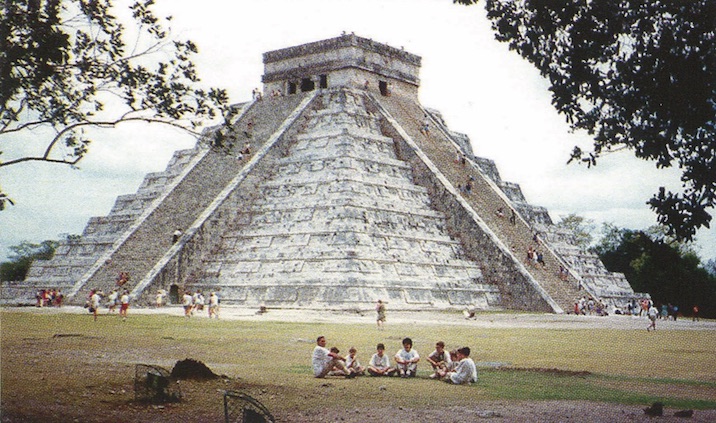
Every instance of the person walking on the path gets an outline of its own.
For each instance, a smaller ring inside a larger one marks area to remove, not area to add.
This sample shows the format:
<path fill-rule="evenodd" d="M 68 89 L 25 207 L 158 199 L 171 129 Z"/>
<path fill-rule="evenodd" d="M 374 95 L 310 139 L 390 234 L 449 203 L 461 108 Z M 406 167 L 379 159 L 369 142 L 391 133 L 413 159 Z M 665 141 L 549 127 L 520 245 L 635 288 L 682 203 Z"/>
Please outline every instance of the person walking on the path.
<path fill-rule="evenodd" d="M 216 292 L 211 292 L 211 294 L 209 298 L 209 306 L 208 310 L 209 318 L 216 317 L 214 318 L 219 319 L 219 302 L 220 304 L 219 298 Z"/>
<path fill-rule="evenodd" d="M 384 304 L 381 299 L 377 300 L 376 308 L 377 316 L 377 327 L 382 330 L 384 326 L 386 319 L 385 311 L 386 312 L 385 304 Z"/>
<path fill-rule="evenodd" d="M 656 321 L 659 314 L 659 313 L 656 307 L 652 304 L 650 308 L 648 310 L 647 314 L 650 321 L 650 325 L 647 327 L 647 331 L 654 330 L 656 330 Z"/>
<path fill-rule="evenodd" d="M 94 319 L 95 322 L 97 319 L 99 309 L 101 300 L 101 296 L 100 291 L 96 290 L 92 290 L 90 298 L 90 311 L 93 313 Z"/>
<path fill-rule="evenodd" d="M 130 298 L 129 297 L 129 291 L 125 290 L 122 294 L 120 298 L 120 309 L 119 316 L 121 316 L 123 320 L 126 320 L 128 311 Z"/>

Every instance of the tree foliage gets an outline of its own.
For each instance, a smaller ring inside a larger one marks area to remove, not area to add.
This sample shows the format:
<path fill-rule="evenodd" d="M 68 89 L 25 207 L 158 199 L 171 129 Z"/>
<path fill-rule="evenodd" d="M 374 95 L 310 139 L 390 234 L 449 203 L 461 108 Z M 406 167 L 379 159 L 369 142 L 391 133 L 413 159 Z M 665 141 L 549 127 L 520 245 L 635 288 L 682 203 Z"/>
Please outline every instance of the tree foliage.
<path fill-rule="evenodd" d="M 697 255 L 690 251 L 682 251 L 677 244 L 670 244 L 662 238 L 654 238 L 645 232 L 618 228 L 612 225 L 604 226 L 607 232 L 595 249 L 608 271 L 624 273 L 634 290 L 638 292 L 648 292 L 657 304 L 673 303 L 687 315 L 693 305 L 699 305 L 704 317 L 716 317 L 716 276 L 709 273 L 702 265 Z"/>
<path fill-rule="evenodd" d="M 20 281 L 24 280 L 30 267 L 34 260 L 48 260 L 52 258 L 56 249 L 59 244 L 57 241 L 47 240 L 37 244 L 25 241 L 18 245 L 10 247 L 12 253 L 9 261 L 0 263 L 0 281 Z"/>
<path fill-rule="evenodd" d="M 574 244 L 578 246 L 583 250 L 588 250 L 593 241 L 592 233 L 595 228 L 594 222 L 591 220 L 573 213 L 563 217 L 556 225 L 558 228 L 562 228 L 568 231 L 572 234 Z"/>
<path fill-rule="evenodd" d="M 698 228 L 709 227 L 716 196 L 716 102 L 716 5 L 713 0 L 657 0 L 649 2 L 626 0 L 485 0 L 487 12 L 498 40 L 509 43 L 510 48 L 534 65 L 551 84 L 552 104 L 576 130 L 586 130 L 594 139 L 592 152 L 575 147 L 570 160 L 595 165 L 599 156 L 611 151 L 629 148 L 638 158 L 655 161 L 658 168 L 677 166 L 681 169 L 682 191 L 674 193 L 661 187 L 647 203 L 656 212 L 659 223 L 668 228 L 668 234 L 682 240 L 692 240 Z M 477 0 L 453 0 L 461 4 L 475 4 Z"/>
<path fill-rule="evenodd" d="M 5 0 L 0 20 L 0 140 L 17 139 L 28 134 L 50 134 L 42 152 L 10 158 L 0 162 L 0 167 L 35 161 L 74 165 L 84 157 L 92 140 L 86 129 L 93 127 L 114 127 L 125 122 L 137 121 L 172 125 L 193 132 L 208 119 L 218 118 L 226 111 L 227 97 L 225 90 L 212 88 L 207 90 L 201 88 L 192 57 L 198 50 L 192 41 L 174 39 L 164 25 L 172 19 L 160 20 L 151 11 L 153 0 L 137 0 L 127 9 L 137 27 L 128 31 L 114 14 L 115 8 L 110 0 Z M 0 210 L 9 198 L 0 196 Z"/>
<path fill-rule="evenodd" d="M 716 258 L 712 258 L 707 261 L 704 266 L 705 269 L 711 276 L 716 277 Z"/>

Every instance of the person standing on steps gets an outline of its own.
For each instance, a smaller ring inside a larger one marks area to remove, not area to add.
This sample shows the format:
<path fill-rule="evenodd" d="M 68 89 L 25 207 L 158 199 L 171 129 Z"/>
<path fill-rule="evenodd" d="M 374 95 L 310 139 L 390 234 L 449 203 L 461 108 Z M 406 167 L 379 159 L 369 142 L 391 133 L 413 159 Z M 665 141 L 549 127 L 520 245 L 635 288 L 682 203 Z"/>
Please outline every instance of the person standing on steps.
<path fill-rule="evenodd" d="M 428 135 L 429 137 L 430 127 L 430 122 L 428 116 L 426 115 L 421 126 L 420 132 L 427 137 Z"/>

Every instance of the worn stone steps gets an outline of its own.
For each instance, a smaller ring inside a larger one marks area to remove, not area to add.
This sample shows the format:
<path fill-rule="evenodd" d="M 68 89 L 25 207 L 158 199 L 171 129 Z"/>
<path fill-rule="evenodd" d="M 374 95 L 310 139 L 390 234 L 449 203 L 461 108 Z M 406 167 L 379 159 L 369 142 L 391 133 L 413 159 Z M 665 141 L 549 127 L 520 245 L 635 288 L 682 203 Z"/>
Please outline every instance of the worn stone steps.
<path fill-rule="evenodd" d="M 446 232 L 445 215 L 432 208 L 427 189 L 412 182 L 410 166 L 397 158 L 392 140 L 380 133 L 379 116 L 366 112 L 363 95 L 346 89 L 325 93 L 311 112 L 298 121 L 299 130 L 285 156 L 279 159 L 275 173 L 256 187 L 262 194 L 251 207 L 240 212 L 231 231 L 223 235 L 221 243 L 206 260 L 204 278 L 212 278 L 214 287 L 221 287 L 222 298 L 239 303 L 250 303 L 254 297 L 243 297 L 238 293 L 256 290 L 267 284 L 278 290 L 285 282 L 288 290 L 299 284 L 297 296 L 316 289 L 305 283 L 328 284 L 349 291 L 361 286 L 363 297 L 356 298 L 357 304 L 371 304 L 383 294 L 408 305 L 408 296 L 435 298 L 414 304 L 437 303 L 467 305 L 465 301 L 494 306 L 499 293 L 495 287 L 481 281 L 481 269 L 464 257 L 462 246 Z M 449 301 L 446 294 L 434 294 L 433 290 L 449 289 L 468 292 Z M 312 302 L 329 304 L 343 302 L 337 298 L 317 297 Z M 239 291 L 228 289 L 235 286 L 245 286 Z M 374 291 L 368 299 L 369 287 Z"/>
<path fill-rule="evenodd" d="M 559 305 L 562 311 L 569 310 L 574 300 L 583 294 L 577 287 L 577 282 L 573 281 L 565 283 L 552 273 L 559 266 L 559 262 L 543 244 L 532 244 L 533 230 L 520 218 L 515 225 L 510 224 L 508 218 L 499 218 L 495 213 L 501 206 L 506 212 L 508 217 L 512 206 L 505 198 L 500 196 L 469 159 L 465 165 L 456 162 L 456 157 L 460 152 L 452 142 L 434 125 L 428 135 L 422 133 L 420 129 L 427 113 L 417 103 L 402 101 L 398 98 L 382 97 L 380 101 L 424 152 L 456 188 L 458 185 L 465 186 L 469 180 L 473 187 L 470 193 L 462 193 L 463 197 L 486 223 L 502 242 L 519 257 L 526 253 L 528 246 L 534 246 L 544 251 L 545 261 L 551 272 L 540 272 L 533 268 L 524 267 Z"/>
<path fill-rule="evenodd" d="M 271 100 L 255 104 L 234 126 L 239 127 L 249 120 L 253 120 L 251 137 L 241 132 L 231 150 L 206 152 L 198 162 L 192 162 L 188 153 L 177 155 L 169 167 L 177 173 L 182 166 L 191 165 L 187 173 L 182 175 L 182 179 L 149 215 L 141 217 L 141 221 L 122 244 L 113 251 L 105 263 L 96 263 L 95 268 L 76 285 L 74 295 L 81 298 L 91 289 L 111 290 L 118 272 L 128 272 L 133 278 L 122 288 L 131 289 L 147 273 L 172 245 L 172 233 L 177 229 L 187 228 L 233 177 L 244 163 L 233 154 L 245 145 L 245 141 L 251 141 L 254 149 L 280 125 L 281 117 L 289 113 L 298 100 L 289 102 L 280 107 L 279 103 Z M 136 194 L 119 197 L 118 202 L 125 201 L 132 204 L 143 202 L 146 194 L 140 192 Z M 125 204 L 118 209 L 125 210 L 132 205 Z"/>

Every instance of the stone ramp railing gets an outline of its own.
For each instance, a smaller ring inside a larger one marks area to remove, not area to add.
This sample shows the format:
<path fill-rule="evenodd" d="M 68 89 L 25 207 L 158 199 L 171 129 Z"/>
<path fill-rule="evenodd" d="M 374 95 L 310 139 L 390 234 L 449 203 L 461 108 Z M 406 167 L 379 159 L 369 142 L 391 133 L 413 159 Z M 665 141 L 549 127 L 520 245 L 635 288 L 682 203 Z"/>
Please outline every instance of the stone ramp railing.
<path fill-rule="evenodd" d="M 256 173 L 257 168 L 270 150 L 274 149 L 277 142 L 317 95 L 315 93 L 301 97 L 297 96 L 287 101 L 278 102 L 278 98 L 273 104 L 264 99 L 248 114 L 239 120 L 238 125 L 244 125 L 250 120 L 255 131 L 250 138 L 255 142 L 259 142 L 251 156 L 245 158 L 241 169 L 230 174 L 231 179 L 221 186 L 222 190 L 213 197 L 211 202 L 201 209 L 195 220 L 188 226 L 185 234 L 177 244 L 165 250 L 162 256 L 132 290 L 131 296 L 135 298 L 147 298 L 145 290 L 155 284 L 166 285 L 167 272 L 177 274 L 169 276 L 173 283 L 183 283 L 187 289 L 191 285 L 195 288 L 197 284 L 190 274 L 188 262 L 202 263 L 206 255 L 212 255 L 211 251 L 221 244 L 221 236 L 233 223 L 229 216 L 237 212 L 240 207 L 251 207 L 250 203 L 236 204 L 246 198 L 237 195 L 237 190 L 241 190 L 241 184 Z M 224 216 L 220 221 L 209 222 L 214 215 Z M 220 288 L 214 285 L 212 289 Z"/>
<path fill-rule="evenodd" d="M 461 246 L 437 227 L 444 227 L 445 215 L 430 208 L 426 189 L 411 182 L 411 167 L 396 157 L 393 140 L 380 134 L 379 118 L 363 110 L 363 93 L 344 90 L 327 91 L 323 99 L 324 108 L 315 107 L 300 120 L 299 131 L 288 146 L 287 155 L 275 161 L 277 172 L 256 187 L 263 195 L 252 205 L 239 209 L 235 229 L 222 236 L 222 244 L 214 254 L 205 260 L 206 273 L 196 287 L 205 290 L 220 287 L 222 302 L 247 304 L 281 304 L 289 301 L 292 306 L 355 304 L 373 304 L 376 298 L 391 298 L 395 305 L 399 299 L 402 307 L 427 307 L 432 300 L 437 304 L 477 304 L 484 308 L 499 304 L 499 293 L 494 286 L 481 283 L 480 269 L 473 263 L 461 260 L 457 251 Z M 389 195 L 392 203 L 378 201 Z M 366 226 L 370 221 L 382 226 Z"/>
<path fill-rule="evenodd" d="M 178 180 L 163 193 L 157 205 L 143 214 L 126 234 L 115 241 L 113 246 L 75 285 L 70 295 L 79 301 L 86 296 L 91 289 L 109 290 L 115 287 L 115 281 L 119 272 L 128 272 L 132 279 L 121 288 L 132 290 L 172 246 L 172 234 L 177 229 L 184 231 L 191 226 L 198 216 L 233 178 L 246 161 L 239 161 L 235 154 L 248 141 L 254 146 L 264 140 L 267 133 L 271 133 L 276 124 L 272 113 L 265 113 L 279 103 L 278 99 L 268 99 L 243 108 L 231 130 L 237 135 L 233 149 L 219 151 L 205 148 L 199 158 Z M 242 127 L 249 121 L 253 121 L 252 131 L 246 134 Z M 213 136 L 215 132 L 209 131 L 206 136 Z M 280 114 L 280 107 L 276 112 Z"/>
<path fill-rule="evenodd" d="M 62 240 L 51 260 L 34 260 L 25 280 L 20 286 L 2 293 L 4 299 L 7 294 L 12 301 L 23 299 L 33 299 L 36 291 L 40 289 L 59 289 L 66 293 L 72 291 L 76 283 L 113 245 L 116 239 L 126 232 L 141 214 L 145 210 L 152 207 L 151 203 L 162 194 L 159 191 L 172 184 L 185 168 L 190 167 L 192 163 L 201 152 L 196 148 L 176 151 L 164 171 L 151 173 L 147 175 L 135 194 L 122 195 L 118 197 L 110 213 L 106 216 L 91 217 L 79 239 Z"/>
<path fill-rule="evenodd" d="M 399 123 L 420 148 L 440 170 L 454 187 L 466 185 L 471 175 L 472 188 L 470 193 L 463 193 L 462 196 L 477 213 L 490 229 L 512 252 L 516 258 L 525 264 L 527 251 L 531 245 L 543 253 L 545 268 L 527 265 L 523 266 L 562 310 L 571 310 L 575 300 L 586 293 L 578 289 L 579 282 L 571 276 L 566 282 L 558 278 L 557 271 L 562 262 L 543 242 L 533 243 L 533 229 L 518 215 L 514 225 L 510 223 L 512 205 L 495 184 L 479 171 L 478 167 L 473 165 L 468 158 L 465 166 L 456 161 L 457 147 L 441 129 L 432 120 L 428 136 L 420 130 L 426 115 L 425 111 L 416 103 L 395 97 L 382 97 L 378 100 Z M 495 214 L 499 208 L 503 209 L 505 216 L 500 218 Z"/>
<path fill-rule="evenodd" d="M 146 273 L 154 263 L 172 244 L 172 234 L 177 229 L 184 230 L 196 218 L 196 214 L 209 203 L 239 166 L 233 157 L 212 151 L 207 153 L 157 207 L 142 219 L 126 238 L 110 252 L 109 258 L 99 265 L 94 272 L 84 277 L 76 287 L 73 297 L 84 298 L 90 289 L 100 289 L 106 291 L 114 287 L 117 275 L 121 272 L 128 272 L 132 279 L 122 288 L 131 288 L 135 281 Z"/>

